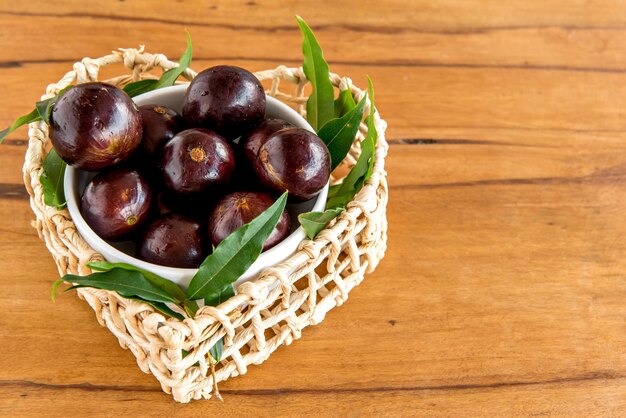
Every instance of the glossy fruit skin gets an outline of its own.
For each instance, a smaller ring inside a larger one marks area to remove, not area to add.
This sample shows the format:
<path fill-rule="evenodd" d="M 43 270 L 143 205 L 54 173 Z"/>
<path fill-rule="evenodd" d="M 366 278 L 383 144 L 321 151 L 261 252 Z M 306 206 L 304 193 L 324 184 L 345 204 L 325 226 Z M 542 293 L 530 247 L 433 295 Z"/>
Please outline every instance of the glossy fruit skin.
<path fill-rule="evenodd" d="M 281 130 L 295 127 L 290 123 L 281 119 L 266 119 L 246 137 L 241 138 L 239 143 L 247 160 L 253 165 L 256 159 L 259 149 L 272 135 Z"/>
<path fill-rule="evenodd" d="M 249 132 L 261 123 L 265 114 L 266 97 L 262 86 L 258 79 L 250 72 L 240 67 L 222 65 L 207 69 L 199 73 L 192 81 L 186 92 L 183 104 L 182 115 L 189 126 L 203 127 L 213 130 L 225 138 L 232 140 Z"/>
<path fill-rule="evenodd" d="M 161 173 L 166 185 L 170 190 L 182 194 L 192 194 L 222 189 L 230 182 L 235 166 L 235 157 L 230 145 L 226 140 L 216 133 L 206 129 L 192 128 L 179 133 L 166 143 L 163 148 L 160 160 Z"/>
<path fill-rule="evenodd" d="M 152 221 L 147 227 L 137 247 L 137 256 L 142 260 L 158 265 L 181 268 L 197 268 L 205 258 L 205 239 L 203 238 L 201 224 L 195 220 L 176 213 L 168 213 Z"/>
<path fill-rule="evenodd" d="M 251 221 L 272 205 L 276 201 L 269 195 L 264 193 L 252 192 L 236 192 L 228 195 L 219 201 L 212 211 L 208 223 L 208 234 L 212 245 L 217 246 L 224 239 L 241 226 Z M 264 244 L 263 251 L 264 251 L 276 245 L 289 235 L 290 231 L 290 218 L 289 213 L 285 210 L 282 214 L 276 226 Z"/>
<path fill-rule="evenodd" d="M 173 109 L 160 105 L 151 104 L 140 106 L 139 109 L 142 121 L 143 135 L 141 145 L 141 149 L 145 155 L 152 156 L 156 155 L 162 146 L 179 132 L 183 127 L 182 117 Z"/>
<path fill-rule="evenodd" d="M 234 176 L 232 190 L 235 191 L 259 191 L 263 190 L 254 170 L 254 163 L 260 146 L 272 135 L 280 130 L 294 127 L 289 122 L 279 119 L 265 119 L 260 125 L 247 135 L 240 138 L 237 145 L 233 147 L 237 163 L 237 169 Z"/>
<path fill-rule="evenodd" d="M 260 148 L 254 165 L 255 171 L 262 184 L 278 194 L 288 191 L 291 201 L 303 201 L 311 199 L 319 193 L 329 180 L 331 169 L 330 155 L 326 146 L 320 138 L 307 130 L 299 128 L 293 128 L 280 131 L 270 137 Z"/>
<path fill-rule="evenodd" d="M 142 123 L 140 114 L 135 104 L 125 92 L 114 86 L 98 82 L 93 82 L 78 85 L 66 91 L 53 107 L 50 118 L 49 134 L 52 144 L 62 159 L 72 166 L 87 171 L 96 171 L 125 160 L 140 146 L 142 135 Z"/>
<path fill-rule="evenodd" d="M 138 171 L 121 168 L 103 172 L 95 176 L 87 185 L 82 195 L 81 202 L 81 214 L 87 223 L 95 233 L 105 240 L 114 241 L 122 240 L 128 237 L 145 223 L 150 214 L 153 201 L 153 192 L 149 184 Z"/>

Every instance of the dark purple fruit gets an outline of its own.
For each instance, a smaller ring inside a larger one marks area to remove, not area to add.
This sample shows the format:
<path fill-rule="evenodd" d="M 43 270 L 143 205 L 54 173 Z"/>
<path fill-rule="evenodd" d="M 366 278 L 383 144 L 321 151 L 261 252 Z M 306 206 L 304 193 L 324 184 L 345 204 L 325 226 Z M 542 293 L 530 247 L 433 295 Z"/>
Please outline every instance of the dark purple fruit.
<path fill-rule="evenodd" d="M 138 245 L 137 257 L 148 262 L 164 266 L 183 268 L 197 268 L 205 258 L 205 247 L 200 223 L 190 218 L 174 213 L 168 213 L 152 221 L 147 227 Z"/>
<path fill-rule="evenodd" d="M 237 162 L 237 169 L 234 176 L 232 190 L 243 191 L 262 190 L 263 188 L 260 184 L 254 171 L 254 163 L 260 146 L 272 135 L 278 131 L 287 128 L 294 127 L 289 122 L 279 119 L 267 119 L 248 135 L 243 137 L 239 140 L 238 145 L 234 147 L 235 155 Z"/>
<path fill-rule="evenodd" d="M 257 78 L 251 73 L 243 68 L 232 66 L 216 66 L 200 72 L 191 82 L 186 92 L 183 104 L 182 115 L 189 126 L 205 127 L 215 131 L 224 137 L 231 140 L 248 133 L 262 122 L 265 112 L 266 99 L 263 87 Z"/>
<path fill-rule="evenodd" d="M 228 195 L 218 202 L 212 211 L 208 223 L 209 237 L 212 245 L 216 246 L 234 231 L 243 225 L 251 221 L 272 205 L 275 201 L 272 197 L 264 193 L 250 192 L 236 192 Z M 263 247 L 264 251 L 276 245 L 289 235 L 290 229 L 290 218 L 286 209 L 282 214 L 275 228 L 266 241 Z"/>
<path fill-rule="evenodd" d="M 150 214 L 153 193 L 147 181 L 136 171 L 128 169 L 114 169 L 114 170 L 98 174 L 87 184 L 81 199 L 81 213 L 84 219 L 94 232 L 105 240 L 114 241 L 120 240 L 125 238 L 142 226 Z"/>
<path fill-rule="evenodd" d="M 228 142 L 216 133 L 205 129 L 192 128 L 181 132 L 166 143 L 163 149 L 160 166 L 166 186 L 177 193 L 186 194 L 198 193 L 214 189 L 220 189 L 229 182 L 235 167 L 235 159 L 234 154 Z"/>
<path fill-rule="evenodd" d="M 304 201 L 315 197 L 327 183 L 330 177 L 331 167 L 330 155 L 326 146 L 318 136 L 304 129 L 292 128 L 279 131 L 273 135 L 260 147 L 254 167 L 257 174 L 262 184 L 277 193 L 288 191 L 292 201 Z"/>
<path fill-rule="evenodd" d="M 156 155 L 162 146 L 182 129 L 182 119 L 175 110 L 164 106 L 154 105 L 144 105 L 139 107 L 139 111 L 141 115 L 143 129 L 142 148 L 145 154 L 149 156 Z"/>
<path fill-rule="evenodd" d="M 65 92 L 54 106 L 50 118 L 49 135 L 53 146 L 63 160 L 74 167 L 89 171 L 97 171 L 126 159 L 141 145 L 142 127 L 141 117 L 135 104 L 126 93 L 114 86 L 98 82 L 79 84 Z"/>
<path fill-rule="evenodd" d="M 295 127 L 290 123 L 281 119 L 266 119 L 246 137 L 241 139 L 239 143 L 243 150 L 245 157 L 252 165 L 256 159 L 259 150 L 262 144 L 266 142 L 268 138 L 280 130 Z"/>

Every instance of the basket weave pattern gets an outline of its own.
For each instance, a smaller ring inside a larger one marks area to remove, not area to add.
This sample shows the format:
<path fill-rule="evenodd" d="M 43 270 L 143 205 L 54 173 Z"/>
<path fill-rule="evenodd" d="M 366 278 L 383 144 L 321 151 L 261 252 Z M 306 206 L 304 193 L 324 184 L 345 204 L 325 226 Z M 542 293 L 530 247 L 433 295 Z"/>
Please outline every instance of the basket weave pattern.
<path fill-rule="evenodd" d="M 379 135 L 373 174 L 343 213 L 313 240 L 304 240 L 294 255 L 284 262 L 262 272 L 258 278 L 238 286 L 236 295 L 219 306 L 201 308 L 194 319 L 179 320 L 165 317 L 146 304 L 123 298 L 114 292 L 89 288 L 78 289 L 79 297 L 87 301 L 96 313 L 97 320 L 117 337 L 121 346 L 132 350 L 142 371 L 153 374 L 160 382 L 163 390 L 179 402 L 212 397 L 213 382 L 206 355 L 216 341 L 224 337 L 223 358 L 217 366 L 216 377 L 217 382 L 246 373 L 248 364 L 261 364 L 280 346 L 299 338 L 304 327 L 320 323 L 330 309 L 341 305 L 348 297 L 348 293 L 363 280 L 365 273 L 373 271 L 385 253 L 387 232 L 386 209 L 388 194 L 384 161 L 388 148 L 385 138 L 386 123 L 375 113 L 375 124 Z M 29 125 L 29 140 L 23 170 L 24 180 L 36 218 L 33 224 L 54 258 L 60 274 L 91 274 L 87 262 L 103 259 L 78 234 L 67 210 L 58 210 L 44 204 L 40 177 L 49 139 L 47 125 L 41 121 Z M 79 62 L 57 83 L 49 85 L 42 99 L 49 98 L 68 85 L 98 80 L 99 68 L 110 64 L 123 63 L 132 72 L 106 81 L 117 86 L 151 76 L 147 73 L 154 68 L 169 69 L 177 65 L 161 54 L 147 53 L 142 49 L 123 49 L 97 59 L 86 58 Z M 280 67 L 255 74 L 261 80 L 272 80 L 268 94 L 288 103 L 294 103 L 298 111 L 304 115 L 306 79 L 301 68 Z M 344 163 L 351 167 L 360 153 L 360 143 L 367 131 L 367 126 L 362 123 L 358 137 Z M 293 94 L 280 90 L 281 84 L 296 85 Z M 356 100 L 360 99 L 365 93 L 352 85 L 351 90 Z M 341 81 L 340 76 L 331 73 L 331 80 L 336 87 Z M 188 69 L 182 75 L 190 81 L 196 74 Z M 185 357 L 181 356 L 183 349 L 190 353 Z M 369 112 L 369 101 L 364 112 Z"/>

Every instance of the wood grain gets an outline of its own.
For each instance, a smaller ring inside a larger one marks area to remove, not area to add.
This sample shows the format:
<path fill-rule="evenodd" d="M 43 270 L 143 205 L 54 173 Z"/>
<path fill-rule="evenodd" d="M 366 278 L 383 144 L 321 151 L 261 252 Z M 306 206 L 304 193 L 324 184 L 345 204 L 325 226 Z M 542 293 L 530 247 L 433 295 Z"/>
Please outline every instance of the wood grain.
<path fill-rule="evenodd" d="M 378 270 L 353 291 L 347 303 L 330 313 L 321 325 L 304 330 L 302 339 L 278 350 L 266 363 L 221 386 L 226 402 L 198 402 L 180 406 L 162 393 L 156 380 L 140 372 L 131 353 L 121 349 L 113 336 L 98 325 L 90 308 L 72 295 L 63 295 L 53 304 L 48 297 L 57 269 L 30 225 L 32 214 L 20 179 L 27 131 L 14 132 L 0 149 L 0 252 L 1 256 L 0 329 L 4 354 L 0 359 L 0 416 L 205 416 L 219 414 L 230 416 L 623 416 L 626 412 L 626 225 L 623 214 L 626 203 L 626 127 L 623 105 L 626 94 L 626 12 L 622 2 L 509 1 L 505 2 L 404 1 L 300 3 L 296 7 L 272 0 L 202 2 L 120 1 L 97 6 L 77 1 L 2 3 L 0 7 L 0 127 L 30 109 L 47 84 L 60 78 L 82 56 L 100 56 L 115 48 L 140 45 L 176 58 L 183 48 L 182 30 L 189 27 L 194 39 L 194 69 L 227 62 L 257 70 L 299 63 L 299 39 L 293 16 L 301 13 L 315 29 L 335 72 L 350 76 L 360 86 L 368 73 L 376 84 L 378 107 L 389 124 L 389 250 Z"/>

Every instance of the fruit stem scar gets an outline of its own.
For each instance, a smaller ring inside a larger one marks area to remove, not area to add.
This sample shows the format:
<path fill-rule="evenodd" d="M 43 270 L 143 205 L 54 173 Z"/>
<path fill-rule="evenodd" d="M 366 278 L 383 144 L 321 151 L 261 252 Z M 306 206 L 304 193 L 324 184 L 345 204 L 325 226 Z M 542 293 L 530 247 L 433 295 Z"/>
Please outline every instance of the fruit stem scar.
<path fill-rule="evenodd" d="M 126 219 L 126 221 L 127 225 L 131 226 L 137 223 L 138 219 L 137 216 L 133 215 Z"/>
<path fill-rule="evenodd" d="M 189 153 L 189 154 L 192 160 L 196 162 L 200 162 L 204 160 L 206 156 L 205 152 L 202 148 L 198 147 L 194 147 Z"/>
<path fill-rule="evenodd" d="M 164 106 L 158 106 L 158 105 L 153 108 L 154 112 L 155 112 L 162 115 L 166 114 L 167 112 L 166 108 L 162 107 Z"/>

